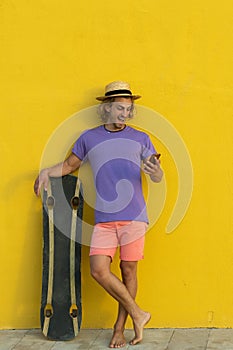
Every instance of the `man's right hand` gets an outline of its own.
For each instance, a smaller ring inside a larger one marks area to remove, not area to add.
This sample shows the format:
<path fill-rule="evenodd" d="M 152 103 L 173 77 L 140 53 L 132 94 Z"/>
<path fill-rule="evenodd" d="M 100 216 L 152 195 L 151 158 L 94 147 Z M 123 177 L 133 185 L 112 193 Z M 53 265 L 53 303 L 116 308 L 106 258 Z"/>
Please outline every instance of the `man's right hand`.
<path fill-rule="evenodd" d="M 67 175 L 78 169 L 80 166 L 82 161 L 74 154 L 72 152 L 69 157 L 63 162 L 57 164 L 49 168 L 46 168 L 41 171 L 34 184 L 34 191 L 37 196 L 39 196 L 42 185 L 43 185 L 45 191 L 47 191 L 48 184 L 49 182 L 49 176 L 56 177 Z"/>
<path fill-rule="evenodd" d="M 40 194 L 41 188 L 43 184 L 43 186 L 45 191 L 47 191 L 48 184 L 49 180 L 49 173 L 48 169 L 43 169 L 40 173 L 36 180 L 35 179 L 34 187 L 34 191 L 37 196 L 41 195 Z"/>

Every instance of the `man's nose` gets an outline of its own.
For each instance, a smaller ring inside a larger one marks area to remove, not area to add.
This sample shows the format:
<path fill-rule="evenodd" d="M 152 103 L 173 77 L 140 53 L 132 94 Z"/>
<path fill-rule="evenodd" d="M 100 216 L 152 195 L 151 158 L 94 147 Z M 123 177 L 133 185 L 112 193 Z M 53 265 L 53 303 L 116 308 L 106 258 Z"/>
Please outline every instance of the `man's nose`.
<path fill-rule="evenodd" d="M 129 113 L 127 110 L 128 109 L 124 109 L 122 112 L 122 116 L 125 117 L 127 117 Z"/>

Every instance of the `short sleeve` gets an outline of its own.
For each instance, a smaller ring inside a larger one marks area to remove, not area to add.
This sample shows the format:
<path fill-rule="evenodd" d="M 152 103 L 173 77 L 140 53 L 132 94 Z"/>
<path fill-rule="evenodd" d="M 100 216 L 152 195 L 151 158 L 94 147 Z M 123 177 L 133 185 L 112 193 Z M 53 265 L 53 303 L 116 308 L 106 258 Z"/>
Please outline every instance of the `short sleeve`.
<path fill-rule="evenodd" d="M 85 140 L 83 136 L 83 133 L 77 140 L 74 145 L 72 149 L 72 153 L 73 153 L 81 160 L 83 160 L 85 157 L 87 153 L 85 142 Z"/>
<path fill-rule="evenodd" d="M 147 158 L 153 154 L 157 153 L 155 148 L 150 139 L 148 135 L 145 134 L 145 138 L 142 146 L 142 150 L 141 159 L 143 160 Z"/>

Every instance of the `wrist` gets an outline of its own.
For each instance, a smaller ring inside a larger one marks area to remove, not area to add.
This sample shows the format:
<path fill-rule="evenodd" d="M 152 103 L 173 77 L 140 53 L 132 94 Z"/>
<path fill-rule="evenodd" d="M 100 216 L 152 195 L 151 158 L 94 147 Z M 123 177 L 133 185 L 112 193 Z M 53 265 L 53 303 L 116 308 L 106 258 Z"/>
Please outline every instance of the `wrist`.
<path fill-rule="evenodd" d="M 41 170 L 40 175 L 41 176 L 50 176 L 49 172 L 49 168 L 45 168 Z"/>
<path fill-rule="evenodd" d="M 160 167 L 156 172 L 150 175 L 151 180 L 154 182 L 159 182 L 162 180 L 163 174 L 163 172 Z"/>

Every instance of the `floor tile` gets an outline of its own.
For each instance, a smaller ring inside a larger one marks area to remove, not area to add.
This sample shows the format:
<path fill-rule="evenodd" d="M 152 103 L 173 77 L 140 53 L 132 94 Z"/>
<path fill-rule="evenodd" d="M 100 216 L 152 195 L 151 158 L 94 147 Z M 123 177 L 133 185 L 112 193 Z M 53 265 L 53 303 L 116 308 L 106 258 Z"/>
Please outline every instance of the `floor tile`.
<path fill-rule="evenodd" d="M 47 340 L 42 333 L 41 330 L 29 330 L 19 342 L 14 346 L 12 350 L 50 350 L 55 343 L 56 342 Z"/>
<path fill-rule="evenodd" d="M 151 349 L 162 350 L 166 350 L 167 348 L 174 331 L 173 329 L 145 329 L 143 335 L 143 339 L 141 343 L 137 345 L 137 350 L 144 350 Z"/>
<path fill-rule="evenodd" d="M 11 350 L 25 335 L 28 331 L 29 330 L 0 330 L 0 350 Z"/>
<path fill-rule="evenodd" d="M 212 329 L 210 332 L 209 339 L 208 343 L 207 350 L 233 350 L 233 330 L 231 329 Z"/>
<path fill-rule="evenodd" d="M 99 350 L 109 349 L 109 343 L 111 339 L 113 332 L 113 330 L 111 329 L 103 329 L 98 335 L 95 340 L 91 345 L 90 349 L 94 349 Z"/>
<path fill-rule="evenodd" d="M 82 328 L 77 337 L 73 340 L 65 342 L 59 342 L 59 341 L 54 344 L 51 350 L 74 350 L 78 349 L 87 350 L 92 348 L 92 344 L 94 343 L 96 339 L 102 331 L 103 330 L 95 329 L 87 329 L 89 330 L 83 329 Z"/>
<path fill-rule="evenodd" d="M 207 329 L 176 329 L 166 350 L 206 350 L 206 346 L 208 341 L 209 330 Z"/>

